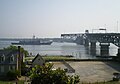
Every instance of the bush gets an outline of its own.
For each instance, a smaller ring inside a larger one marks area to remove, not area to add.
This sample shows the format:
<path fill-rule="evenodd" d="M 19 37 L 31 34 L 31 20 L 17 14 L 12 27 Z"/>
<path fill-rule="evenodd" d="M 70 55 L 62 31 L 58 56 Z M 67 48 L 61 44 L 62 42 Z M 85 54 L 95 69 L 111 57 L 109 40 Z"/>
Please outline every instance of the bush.
<path fill-rule="evenodd" d="M 9 80 L 13 80 L 17 79 L 18 75 L 19 77 L 20 75 L 19 71 L 8 71 L 6 75 L 7 79 Z"/>
<path fill-rule="evenodd" d="M 30 76 L 31 82 L 32 80 L 31 84 L 75 84 L 79 83 L 80 79 L 79 80 L 79 76 L 69 76 L 65 74 L 67 73 L 63 70 L 59 68 L 55 70 L 52 70 L 53 65 L 51 64 L 45 64 L 45 66 L 39 66 L 37 65 L 33 68 L 32 69 L 29 74 Z"/>

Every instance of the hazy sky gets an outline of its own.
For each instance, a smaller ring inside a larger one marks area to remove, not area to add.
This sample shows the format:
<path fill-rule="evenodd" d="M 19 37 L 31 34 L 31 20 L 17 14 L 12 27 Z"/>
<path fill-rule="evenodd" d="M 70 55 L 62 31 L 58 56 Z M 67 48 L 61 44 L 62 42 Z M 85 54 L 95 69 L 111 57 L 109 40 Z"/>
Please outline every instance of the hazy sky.
<path fill-rule="evenodd" d="M 60 37 L 60 34 L 63 33 L 75 33 L 84 32 L 87 28 L 91 33 L 92 31 L 92 29 L 98 29 L 102 27 L 106 27 L 107 28 L 107 32 L 119 32 L 116 30 L 119 30 L 120 32 L 120 0 L 0 0 L 0 38 L 3 37 L 32 37 L 33 34 L 37 36 L 35 37 Z M 118 22 L 118 29 L 117 26 L 117 20 Z"/>

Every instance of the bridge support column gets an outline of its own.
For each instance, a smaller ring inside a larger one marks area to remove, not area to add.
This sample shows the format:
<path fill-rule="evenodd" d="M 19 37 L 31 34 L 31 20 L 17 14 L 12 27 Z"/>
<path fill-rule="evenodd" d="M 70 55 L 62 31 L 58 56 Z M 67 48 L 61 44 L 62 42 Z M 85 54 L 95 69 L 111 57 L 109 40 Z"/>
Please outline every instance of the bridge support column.
<path fill-rule="evenodd" d="M 87 46 L 89 46 L 89 40 L 86 38 L 84 41 L 84 45 Z"/>
<path fill-rule="evenodd" d="M 78 44 L 83 45 L 83 36 L 80 36 L 76 38 L 75 42 Z"/>
<path fill-rule="evenodd" d="M 80 45 L 83 45 L 83 37 L 81 37 L 80 40 Z"/>
<path fill-rule="evenodd" d="M 100 43 L 100 55 L 103 56 L 108 56 L 109 54 L 109 49 L 110 43 Z"/>
<path fill-rule="evenodd" d="M 120 48 L 119 46 L 117 56 L 118 60 L 120 60 Z"/>
<path fill-rule="evenodd" d="M 96 42 L 91 42 L 90 45 L 90 51 L 91 55 L 96 55 Z"/>

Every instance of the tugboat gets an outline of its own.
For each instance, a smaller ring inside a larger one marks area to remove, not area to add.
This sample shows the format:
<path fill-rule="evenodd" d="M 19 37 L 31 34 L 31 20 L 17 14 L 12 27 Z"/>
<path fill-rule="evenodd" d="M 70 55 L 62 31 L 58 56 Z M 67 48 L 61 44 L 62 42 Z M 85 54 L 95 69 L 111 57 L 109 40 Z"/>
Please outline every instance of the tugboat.
<path fill-rule="evenodd" d="M 20 41 L 17 43 L 10 43 L 13 45 L 51 45 L 52 43 L 52 41 L 41 41 L 40 39 L 36 39 L 34 35 L 33 38 L 29 40 L 24 40 Z"/>

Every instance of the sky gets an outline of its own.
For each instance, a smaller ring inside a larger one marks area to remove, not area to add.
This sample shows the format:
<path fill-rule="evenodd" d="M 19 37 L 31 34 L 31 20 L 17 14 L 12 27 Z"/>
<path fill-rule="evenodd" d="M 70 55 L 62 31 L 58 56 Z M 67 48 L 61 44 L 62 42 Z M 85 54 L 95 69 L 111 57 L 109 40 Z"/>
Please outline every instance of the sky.
<path fill-rule="evenodd" d="M 33 36 L 34 35 L 39 38 L 49 38 L 60 37 L 61 34 L 68 33 L 84 33 L 86 29 L 90 31 L 88 32 L 92 32 L 94 29 L 105 28 L 107 29 L 107 32 L 111 32 L 116 33 L 120 32 L 120 0 L 0 0 L 0 38 L 24 38 L 28 37 L 29 38 Z M 96 31 L 99 32 L 101 31 Z"/>

